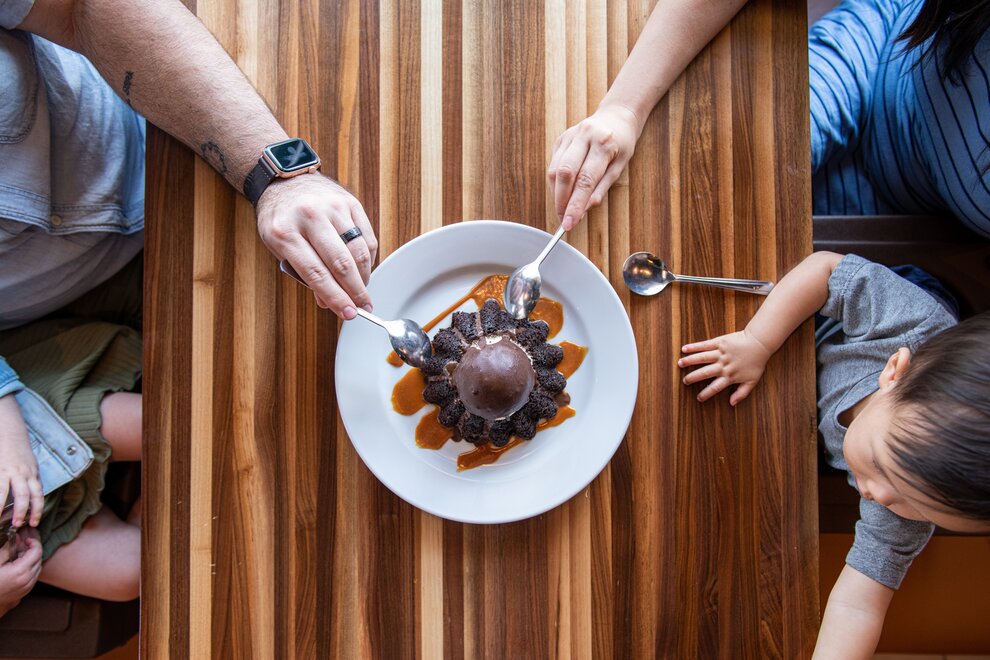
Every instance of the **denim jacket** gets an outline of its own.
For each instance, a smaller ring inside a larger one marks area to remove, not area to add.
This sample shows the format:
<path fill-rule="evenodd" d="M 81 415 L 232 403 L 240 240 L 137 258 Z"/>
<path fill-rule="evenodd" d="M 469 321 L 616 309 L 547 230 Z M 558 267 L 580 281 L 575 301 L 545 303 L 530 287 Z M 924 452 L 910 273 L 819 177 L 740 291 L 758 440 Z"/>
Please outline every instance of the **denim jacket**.
<path fill-rule="evenodd" d="M 0 398 L 8 394 L 13 394 L 23 389 L 24 387 L 17 375 L 4 358 L 0 355 Z"/>

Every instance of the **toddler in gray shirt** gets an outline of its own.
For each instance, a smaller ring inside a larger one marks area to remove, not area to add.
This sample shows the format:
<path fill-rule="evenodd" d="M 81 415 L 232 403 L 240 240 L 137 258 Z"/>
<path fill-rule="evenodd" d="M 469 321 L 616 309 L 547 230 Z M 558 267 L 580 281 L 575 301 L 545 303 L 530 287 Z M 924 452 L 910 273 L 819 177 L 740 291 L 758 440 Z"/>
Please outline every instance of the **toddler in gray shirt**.
<path fill-rule="evenodd" d="M 915 556 L 923 549 L 936 525 L 959 531 L 990 531 L 990 312 L 959 323 L 932 295 L 887 268 L 854 255 L 813 253 L 782 279 L 744 330 L 684 346 L 679 367 L 699 366 L 684 377 L 685 385 L 711 379 L 698 396 L 702 402 L 734 384 L 738 385 L 728 400 L 734 407 L 754 389 L 770 357 L 800 324 L 818 311 L 828 319 L 816 332 L 819 428 L 832 466 L 848 471 L 850 483 L 861 493 L 860 518 L 846 565 L 830 595 L 819 636 L 815 657 L 868 657 L 875 649 L 889 602 Z"/>

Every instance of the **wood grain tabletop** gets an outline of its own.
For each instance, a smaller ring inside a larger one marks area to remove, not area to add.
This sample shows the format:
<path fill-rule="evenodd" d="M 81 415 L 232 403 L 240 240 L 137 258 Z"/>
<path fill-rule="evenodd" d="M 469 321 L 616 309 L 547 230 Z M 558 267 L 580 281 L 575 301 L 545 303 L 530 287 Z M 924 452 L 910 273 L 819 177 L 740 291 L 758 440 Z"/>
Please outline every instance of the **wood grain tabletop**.
<path fill-rule="evenodd" d="M 488 526 L 453 523 L 419 511 L 383 487 L 355 453 L 337 413 L 333 369 L 338 321 L 284 274 L 258 238 L 251 206 L 190 151 L 158 131 L 150 132 L 146 264 L 144 513 L 141 651 L 145 658 L 797 658 L 811 655 L 819 618 L 814 359 L 811 327 L 806 323 L 774 357 L 758 389 L 734 410 L 724 396 L 700 405 L 675 366 L 681 344 L 741 328 L 759 306 L 758 297 L 685 285 L 648 299 L 630 295 L 619 270 L 630 251 L 660 253 L 677 273 L 777 280 L 811 250 L 806 5 L 782 0 L 753 0 L 693 63 L 650 117 L 632 162 L 604 203 L 566 237 L 607 276 L 628 310 L 639 349 L 639 394 L 629 431 L 607 468 L 575 498 L 545 514 L 522 522 Z M 425 231 L 470 219 L 498 218 L 554 231 L 545 173 L 554 138 L 595 109 L 649 15 L 653 0 L 402 0 L 188 0 L 189 4 L 255 83 L 289 133 L 309 139 L 323 159 L 325 170 L 360 198 L 381 239 L 380 260 Z"/>

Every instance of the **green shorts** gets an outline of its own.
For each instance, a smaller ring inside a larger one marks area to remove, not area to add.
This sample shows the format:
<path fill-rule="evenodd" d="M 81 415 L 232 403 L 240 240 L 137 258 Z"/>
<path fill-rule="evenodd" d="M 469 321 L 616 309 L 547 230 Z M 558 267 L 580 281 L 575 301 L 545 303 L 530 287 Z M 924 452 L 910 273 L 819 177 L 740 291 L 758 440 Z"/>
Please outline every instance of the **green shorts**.
<path fill-rule="evenodd" d="M 25 385 L 44 398 L 93 450 L 94 462 L 83 476 L 46 496 L 44 514 L 39 529 L 43 546 L 43 559 L 47 560 L 60 546 L 76 539 L 86 519 L 99 510 L 111 448 L 99 430 L 102 424 L 99 405 L 107 393 L 133 390 L 140 378 L 142 365 L 141 315 L 143 259 L 139 256 L 107 281 L 55 313 L 23 326 L 0 332 L 0 351 Z"/>

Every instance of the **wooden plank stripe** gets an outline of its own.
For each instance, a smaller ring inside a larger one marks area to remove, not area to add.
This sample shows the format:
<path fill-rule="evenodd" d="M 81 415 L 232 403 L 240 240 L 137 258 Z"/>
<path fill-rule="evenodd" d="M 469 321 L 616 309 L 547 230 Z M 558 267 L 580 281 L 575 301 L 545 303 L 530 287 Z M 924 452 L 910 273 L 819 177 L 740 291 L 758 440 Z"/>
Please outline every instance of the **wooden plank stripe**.
<path fill-rule="evenodd" d="M 444 222 L 444 107 L 443 71 L 444 57 L 443 30 L 444 24 L 442 0 L 423 0 L 420 15 L 420 46 L 421 50 L 420 83 L 420 129 L 421 195 L 420 234 L 442 226 Z M 441 659 L 444 651 L 443 618 L 443 527 L 442 520 L 417 509 L 414 515 L 416 534 L 415 599 L 416 619 L 417 657 L 427 659 Z"/>
<path fill-rule="evenodd" d="M 190 649 L 192 653 L 200 653 L 211 648 L 213 553 L 212 533 L 213 511 L 212 491 L 213 445 L 210 440 L 213 436 L 213 354 L 214 298 L 217 294 L 216 288 L 214 225 L 209 219 L 213 210 L 208 198 L 200 196 L 195 199 L 194 222 L 193 284 L 192 301 L 193 306 L 192 359 L 200 376 L 192 380 L 191 430 L 189 496 L 190 612 Z M 197 186 L 210 185 L 215 174 L 204 162 L 197 162 L 196 170 Z"/>

